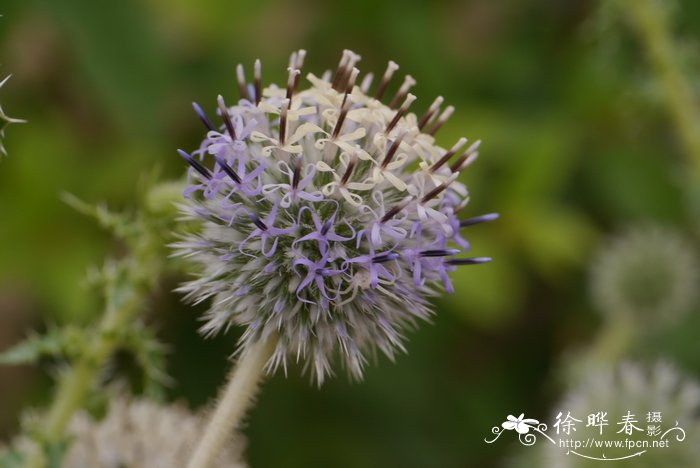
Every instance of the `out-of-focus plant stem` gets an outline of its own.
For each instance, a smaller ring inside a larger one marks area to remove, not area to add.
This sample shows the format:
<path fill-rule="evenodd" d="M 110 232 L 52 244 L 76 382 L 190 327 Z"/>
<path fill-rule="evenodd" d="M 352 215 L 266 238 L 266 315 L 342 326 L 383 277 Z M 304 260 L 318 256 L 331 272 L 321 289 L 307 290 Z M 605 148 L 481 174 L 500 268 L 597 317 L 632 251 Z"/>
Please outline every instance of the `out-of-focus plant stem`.
<path fill-rule="evenodd" d="M 658 82 L 663 91 L 667 105 L 692 168 L 696 179 L 700 179 L 700 113 L 693 90 L 679 63 L 678 47 L 673 38 L 671 30 L 671 20 L 667 10 L 659 0 L 617 0 L 620 9 L 635 30 L 645 50 Z"/>
<path fill-rule="evenodd" d="M 43 420 L 39 421 L 38 434 L 40 444 L 45 447 L 54 447 L 65 441 L 65 430 L 73 414 L 82 406 L 93 387 L 99 380 L 99 375 L 105 364 L 120 343 L 124 330 L 133 322 L 145 303 L 149 293 L 160 276 L 165 264 L 165 255 L 163 251 L 164 237 L 159 225 L 142 219 L 137 234 L 128 243 L 131 253 L 121 261 L 114 276 L 109 279 L 105 287 L 105 310 L 95 332 L 73 364 L 60 378 L 55 396 Z M 31 455 L 27 464 L 27 468 L 43 468 L 46 463 L 44 451 L 37 451 Z"/>
<path fill-rule="evenodd" d="M 220 453 L 221 449 L 232 436 L 252 402 L 264 372 L 264 367 L 275 348 L 277 341 L 277 337 L 271 337 L 266 340 L 261 340 L 241 356 L 238 362 L 231 372 L 214 411 L 188 465 L 189 468 L 207 468 L 216 460 Z"/>

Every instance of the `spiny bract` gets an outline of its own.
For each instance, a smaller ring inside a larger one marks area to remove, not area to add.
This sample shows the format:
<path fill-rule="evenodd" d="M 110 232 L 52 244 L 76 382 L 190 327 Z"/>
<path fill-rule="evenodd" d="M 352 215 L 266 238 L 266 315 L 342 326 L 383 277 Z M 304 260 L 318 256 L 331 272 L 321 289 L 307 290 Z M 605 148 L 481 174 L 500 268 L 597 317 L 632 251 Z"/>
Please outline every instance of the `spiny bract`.
<path fill-rule="evenodd" d="M 342 362 L 352 377 L 361 378 L 367 352 L 374 355 L 377 348 L 390 358 L 403 348 L 403 330 L 430 316 L 429 297 L 440 283 L 449 293 L 453 290 L 447 274 L 458 265 L 481 263 L 490 259 L 457 257 L 470 246 L 460 235 L 460 228 L 497 218 L 491 214 L 460 221 L 456 215 L 468 202 L 466 187 L 455 179 L 477 156 L 478 141 L 467 147 L 464 137 L 448 150 L 435 145 L 434 135 L 454 110 L 450 106 L 439 112 L 444 98 L 438 96 L 421 118 L 407 111 L 416 98 L 408 92 L 415 81 L 408 75 L 387 106 L 381 100 L 398 65 L 390 61 L 375 93 L 370 96 L 371 74 L 357 86 L 359 56 L 346 49 L 334 75 L 329 70 L 321 77 L 307 74 L 311 87 L 299 92 L 300 72 L 305 54 L 303 49 L 291 55 L 287 87 L 262 87 L 260 62 L 256 60 L 253 84 L 247 84 L 242 66 L 237 66 L 240 101 L 230 108 L 218 97 L 218 113 L 224 123 L 217 128 L 195 102 L 194 109 L 208 130 L 206 137 L 194 153 L 179 152 L 191 167 L 183 208 L 187 218 L 203 221 L 201 231 L 175 244 L 176 254 L 193 259 L 201 267 L 197 278 L 180 288 L 195 303 L 213 297 L 202 331 L 209 335 L 235 324 L 247 327 L 241 339 L 241 349 L 274 334 L 280 337 L 267 368 L 286 367 L 289 356 L 303 363 L 320 384 L 331 371 L 330 359 L 338 345 Z"/>
<path fill-rule="evenodd" d="M 3 143 L 4 137 L 4 131 L 6 127 L 10 124 L 17 123 L 23 123 L 26 121 L 19 119 L 13 118 L 5 114 L 1 106 L 0 107 L 0 156 L 8 154 L 7 153 Z M 6 82 L 10 79 L 11 75 L 6 77 L 0 81 L 0 89 L 4 86 Z"/>

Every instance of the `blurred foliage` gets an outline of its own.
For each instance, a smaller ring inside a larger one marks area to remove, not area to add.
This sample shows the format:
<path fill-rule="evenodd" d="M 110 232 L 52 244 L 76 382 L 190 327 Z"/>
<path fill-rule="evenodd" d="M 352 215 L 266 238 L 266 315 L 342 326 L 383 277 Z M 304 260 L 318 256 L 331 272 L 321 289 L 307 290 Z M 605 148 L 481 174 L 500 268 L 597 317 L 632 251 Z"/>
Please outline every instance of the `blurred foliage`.
<path fill-rule="evenodd" d="M 202 130 L 189 105 L 194 100 L 213 110 L 216 94 L 235 97 L 234 65 L 262 58 L 264 82 L 283 82 L 288 54 L 299 47 L 309 50 L 305 70 L 316 72 L 336 65 L 341 49 L 350 48 L 361 54 L 360 70 L 380 72 L 390 58 L 417 79 L 415 111 L 421 112 L 439 94 L 458 109 L 437 137 L 447 147 L 461 136 L 483 140 L 480 160 L 462 176 L 473 194 L 464 216 L 499 211 L 502 219 L 467 231 L 475 255 L 493 256 L 494 263 L 460 270 L 454 276 L 457 293 L 439 300 L 434 326 L 423 327 L 410 338 L 410 356 L 369 368 L 364 384 L 351 384 L 341 375 L 318 391 L 293 369 L 288 378 L 276 376 L 265 388 L 250 418 L 248 455 L 252 466 L 440 466 L 496 466 L 507 455 L 505 447 L 483 444 L 483 436 L 507 414 L 544 414 L 561 390 L 553 374 L 564 351 L 591 344 L 599 324 L 587 297 L 586 277 L 592 252 L 606 233 L 633 221 L 656 220 L 683 228 L 690 224 L 683 152 L 637 41 L 607 9 L 590 0 L 359 1 L 339 4 L 310 0 L 171 1 L 5 0 L 0 21 L 0 73 L 14 75 L 2 90 L 3 109 L 30 122 L 7 129 L 5 143 L 10 156 L 0 161 L 0 328 L 21 309 L 32 322 L 81 325 L 93 319 L 100 304 L 80 283 L 87 269 L 112 254 L 120 255 L 125 248 L 59 199 L 64 190 L 90 202 L 105 201 L 117 212 L 135 204 L 139 177 L 159 167 L 162 179 L 179 177 L 184 170 L 174 148 L 195 148 Z M 166 357 L 173 382 L 166 395 L 199 406 L 215 394 L 235 345 L 235 335 L 205 341 L 196 335 L 198 310 L 180 305 L 177 295 L 160 293 L 148 317 L 171 352 Z M 688 372 L 700 375 L 696 346 L 699 316 L 696 312 L 677 327 L 650 339 L 644 353 L 674 357 Z M 26 376 L 9 384 L 1 368 L 0 433 L 10 435 L 16 428 L 17 406 L 5 407 L 5 400 L 42 405 L 50 395 L 45 380 Z M 678 5 L 678 34 L 694 46 L 700 26 L 700 2 L 685 0 Z M 136 340 L 135 357 L 148 369 L 155 350 Z M 9 348 L 29 333 L 29 329 L 0 337 L 0 351 Z M 692 46 L 679 50 L 692 70 Z M 169 277 L 163 290 L 171 289 L 184 278 Z"/>

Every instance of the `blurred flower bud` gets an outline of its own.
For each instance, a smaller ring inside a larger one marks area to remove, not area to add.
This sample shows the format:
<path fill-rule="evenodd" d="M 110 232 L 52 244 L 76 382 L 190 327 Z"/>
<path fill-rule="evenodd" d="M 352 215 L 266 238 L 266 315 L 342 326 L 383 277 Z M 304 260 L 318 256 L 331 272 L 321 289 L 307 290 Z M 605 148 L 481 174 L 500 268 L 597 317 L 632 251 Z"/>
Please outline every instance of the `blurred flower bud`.
<path fill-rule="evenodd" d="M 671 228 L 653 225 L 632 228 L 615 239 L 598 253 L 594 261 L 591 276 L 591 291 L 594 302 L 599 311 L 611 319 L 618 317 L 649 327 L 659 323 L 668 324 L 678 319 L 696 305 L 699 275 L 695 248 L 682 234 Z"/>

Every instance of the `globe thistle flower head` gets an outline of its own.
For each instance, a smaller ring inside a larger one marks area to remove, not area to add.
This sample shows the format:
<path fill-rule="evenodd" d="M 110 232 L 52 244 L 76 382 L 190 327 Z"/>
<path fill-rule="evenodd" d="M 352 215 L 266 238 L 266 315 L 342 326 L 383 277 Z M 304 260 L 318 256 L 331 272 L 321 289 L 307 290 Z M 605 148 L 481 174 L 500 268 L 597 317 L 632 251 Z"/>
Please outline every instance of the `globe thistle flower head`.
<path fill-rule="evenodd" d="M 86 413 L 79 413 L 74 416 L 69 426 L 72 441 L 65 456 L 64 466 L 79 468 L 169 468 L 184 465 L 190 457 L 192 449 L 202 430 L 204 422 L 200 416 L 191 412 L 185 408 L 176 405 L 162 406 L 148 400 L 117 398 L 111 404 L 107 415 L 98 422 Z M 247 466 L 241 461 L 243 446 L 242 435 L 236 434 L 229 444 L 225 446 L 214 467 L 222 467 L 240 468 Z"/>
<path fill-rule="evenodd" d="M 596 427 L 585 427 L 587 415 L 605 411 L 609 425 L 605 428 L 603 438 L 607 440 L 650 440 L 647 431 L 649 413 L 658 412 L 661 420 L 650 424 L 661 426 L 664 432 L 678 424 L 686 433 L 685 441 L 676 441 L 676 431 L 666 436 L 672 445 L 665 448 L 648 449 L 642 456 L 634 457 L 634 467 L 683 466 L 697 466 L 697 461 L 700 456 L 700 445 L 694 442 L 700 429 L 698 414 L 700 407 L 700 384 L 685 376 L 668 363 L 660 362 L 650 365 L 626 362 L 614 367 L 601 368 L 590 374 L 568 393 L 554 409 L 554 414 L 563 411 L 583 420 L 575 436 L 582 439 L 599 433 Z M 600 460 L 592 460 L 568 454 L 566 449 L 547 443 L 538 444 L 539 450 L 529 456 L 540 457 L 540 463 L 533 465 L 519 464 L 515 466 L 546 466 L 554 468 L 583 468 L 600 466 Z M 617 424 L 629 411 L 638 422 L 636 426 L 643 430 L 634 430 L 632 434 L 624 433 Z M 625 447 L 617 448 L 605 447 L 605 456 L 609 458 L 627 456 L 635 451 Z M 599 452 L 591 453 L 591 449 L 582 453 L 602 456 Z"/>
<path fill-rule="evenodd" d="M 671 322 L 690 310 L 696 302 L 699 276 L 695 247 L 678 232 L 671 228 L 654 225 L 648 225 L 630 229 L 615 239 L 599 253 L 592 269 L 591 280 L 591 292 L 598 309 L 611 317 L 622 316 L 645 322 L 650 321 L 654 323 Z"/>
<path fill-rule="evenodd" d="M 183 210 L 187 218 L 201 220 L 201 230 L 175 244 L 176 253 L 199 264 L 198 278 L 180 287 L 194 303 L 213 298 L 202 332 L 212 334 L 234 325 L 245 326 L 240 349 L 274 334 L 279 338 L 267 370 L 286 366 L 289 358 L 302 362 L 320 384 L 331 371 L 331 356 L 337 348 L 350 377 L 361 378 L 367 355 L 379 350 L 390 358 L 403 349 L 404 331 L 430 316 L 429 298 L 441 287 L 450 293 L 453 289 L 448 276 L 457 266 L 487 262 L 488 258 L 463 257 L 470 244 L 460 235 L 460 228 L 495 219 L 495 214 L 461 220 L 457 216 L 469 201 L 466 187 L 457 180 L 459 173 L 477 158 L 479 141 L 469 145 L 464 137 L 448 150 L 437 145 L 434 136 L 455 109 L 450 106 L 441 111 L 443 97 L 438 97 L 420 118 L 408 110 L 417 98 L 408 92 L 416 81 L 408 75 L 391 98 L 384 99 L 398 65 L 390 61 L 373 94 L 371 74 L 359 81 L 358 54 L 345 50 L 335 73 L 307 74 L 309 88 L 301 90 L 301 70 L 305 56 L 304 50 L 291 54 L 287 87 L 262 86 L 260 61 L 255 62 L 253 84 L 247 83 L 242 65 L 237 68 L 240 101 L 230 107 L 220 95 L 217 102 L 217 126 L 196 103 L 193 108 L 208 131 L 199 148 L 192 153 L 178 152 L 190 166 Z"/>

